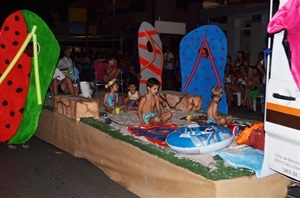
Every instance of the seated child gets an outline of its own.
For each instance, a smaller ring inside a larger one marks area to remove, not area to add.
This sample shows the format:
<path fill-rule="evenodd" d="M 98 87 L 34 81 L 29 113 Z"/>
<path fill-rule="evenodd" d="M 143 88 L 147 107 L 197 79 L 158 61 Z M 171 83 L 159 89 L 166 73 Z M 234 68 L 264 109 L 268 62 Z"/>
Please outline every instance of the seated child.
<path fill-rule="evenodd" d="M 212 95 L 212 100 L 207 109 L 206 115 L 207 117 L 207 122 L 208 124 L 227 125 L 232 123 L 233 119 L 234 118 L 230 115 L 225 116 L 221 116 L 218 111 L 218 103 L 222 97 L 223 90 L 222 87 L 218 86 L 214 86 L 211 91 Z"/>
<path fill-rule="evenodd" d="M 128 87 L 129 91 L 128 92 L 128 96 L 124 99 L 124 103 L 127 107 L 128 109 L 132 108 L 136 108 L 138 107 L 138 103 L 141 96 L 139 91 L 135 89 L 137 89 L 137 88 L 135 84 L 134 83 L 130 83 Z"/>
<path fill-rule="evenodd" d="M 160 85 L 159 81 L 155 78 L 149 78 L 146 85 L 147 89 L 147 93 L 142 97 L 138 106 L 137 114 L 140 120 L 141 124 L 149 124 L 160 123 L 164 123 L 171 119 L 172 115 L 175 111 L 171 111 L 163 113 L 162 112 L 159 101 L 159 98 L 157 94 L 159 89 Z"/>
<path fill-rule="evenodd" d="M 117 79 L 114 79 L 110 81 L 109 82 L 105 87 L 107 90 L 107 91 L 104 96 L 103 104 L 105 107 L 105 111 L 109 112 L 110 113 L 115 114 L 116 112 L 116 108 L 118 108 L 123 109 L 126 113 L 127 111 L 127 109 L 125 105 L 123 105 L 119 106 L 118 101 L 119 101 L 118 90 L 119 86 L 116 80 Z"/>

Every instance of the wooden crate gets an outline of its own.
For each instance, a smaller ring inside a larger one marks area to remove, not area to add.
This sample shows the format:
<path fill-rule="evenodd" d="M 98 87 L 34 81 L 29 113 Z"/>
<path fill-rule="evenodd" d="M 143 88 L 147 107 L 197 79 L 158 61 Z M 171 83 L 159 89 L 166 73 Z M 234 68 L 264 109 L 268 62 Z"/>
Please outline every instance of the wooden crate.
<path fill-rule="evenodd" d="M 175 91 L 161 91 L 159 94 L 160 99 L 160 103 L 162 107 L 172 109 L 179 110 L 187 112 L 195 110 L 201 110 L 202 108 L 202 97 L 200 96 L 193 95 Z"/>
<path fill-rule="evenodd" d="M 78 120 L 83 117 L 92 117 L 96 119 L 99 119 L 100 109 L 100 101 L 93 99 L 86 98 L 78 96 L 64 95 L 54 96 L 54 103 L 55 111 L 64 115 L 70 118 L 72 118 Z"/>

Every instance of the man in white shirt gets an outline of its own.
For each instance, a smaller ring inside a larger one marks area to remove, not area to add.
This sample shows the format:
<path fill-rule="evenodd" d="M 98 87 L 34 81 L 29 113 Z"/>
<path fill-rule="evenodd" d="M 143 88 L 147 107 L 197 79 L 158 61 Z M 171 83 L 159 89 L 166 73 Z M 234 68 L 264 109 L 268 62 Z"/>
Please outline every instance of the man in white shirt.
<path fill-rule="evenodd" d="M 74 92 L 72 79 L 69 78 L 70 74 L 69 69 L 72 69 L 73 67 L 73 61 L 71 58 L 71 50 L 70 48 L 66 48 L 64 51 L 64 57 L 60 58 L 58 62 L 57 67 L 53 76 L 51 87 L 51 91 L 52 91 L 54 95 L 58 95 L 59 93 L 63 93 L 67 92 L 71 94 L 72 95 L 74 95 Z"/>
<path fill-rule="evenodd" d="M 80 86 L 80 82 L 79 73 L 78 69 L 75 67 L 75 63 L 74 62 L 71 58 L 71 52 L 72 52 L 70 48 L 66 48 L 64 51 L 64 57 L 60 58 L 57 65 L 57 68 L 61 70 L 63 74 L 67 77 L 70 77 L 72 81 L 74 81 L 78 84 L 78 88 Z"/>
<path fill-rule="evenodd" d="M 168 47 L 165 48 L 164 59 L 164 64 L 163 77 L 165 88 L 170 90 L 171 89 L 173 88 L 173 79 L 174 61 L 174 56 L 173 54 Z"/>
<path fill-rule="evenodd" d="M 71 58 L 71 49 L 67 48 L 64 51 L 64 57 L 60 58 L 57 65 L 57 68 L 61 70 L 62 71 L 67 70 L 72 67 L 73 67 L 73 62 Z"/>

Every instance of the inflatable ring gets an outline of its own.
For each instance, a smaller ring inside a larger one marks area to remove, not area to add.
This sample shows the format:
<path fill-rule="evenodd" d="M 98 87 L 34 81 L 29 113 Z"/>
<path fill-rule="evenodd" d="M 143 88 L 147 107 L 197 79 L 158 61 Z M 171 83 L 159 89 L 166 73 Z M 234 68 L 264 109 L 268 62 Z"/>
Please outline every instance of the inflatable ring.
<path fill-rule="evenodd" d="M 211 152 L 223 149 L 230 145 L 232 143 L 234 136 L 231 130 L 227 128 L 222 126 L 210 125 L 204 125 L 200 126 L 196 124 L 193 124 L 188 126 L 179 128 L 173 132 L 168 135 L 166 139 L 166 143 L 168 144 L 169 148 L 179 153 L 186 154 L 198 154 Z"/>

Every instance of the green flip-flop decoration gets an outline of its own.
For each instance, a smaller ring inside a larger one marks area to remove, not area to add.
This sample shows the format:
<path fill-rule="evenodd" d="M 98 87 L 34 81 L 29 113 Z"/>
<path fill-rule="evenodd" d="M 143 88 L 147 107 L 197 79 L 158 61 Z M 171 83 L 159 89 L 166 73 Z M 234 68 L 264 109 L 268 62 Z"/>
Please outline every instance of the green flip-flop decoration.
<path fill-rule="evenodd" d="M 21 10 L 26 22 L 28 30 L 29 31 L 36 26 L 36 39 L 33 35 L 33 41 L 34 55 L 33 60 L 31 64 L 31 72 L 29 88 L 27 96 L 26 103 L 24 110 L 21 124 L 17 132 L 13 138 L 8 142 L 11 144 L 21 144 L 26 142 L 33 136 L 36 131 L 46 95 L 54 73 L 59 55 L 60 49 L 59 45 L 55 37 L 50 29 L 44 21 L 38 16 L 30 11 L 26 10 Z M 40 74 L 37 77 L 37 71 Z M 37 52 L 37 45 L 38 49 L 39 52 Z"/>

